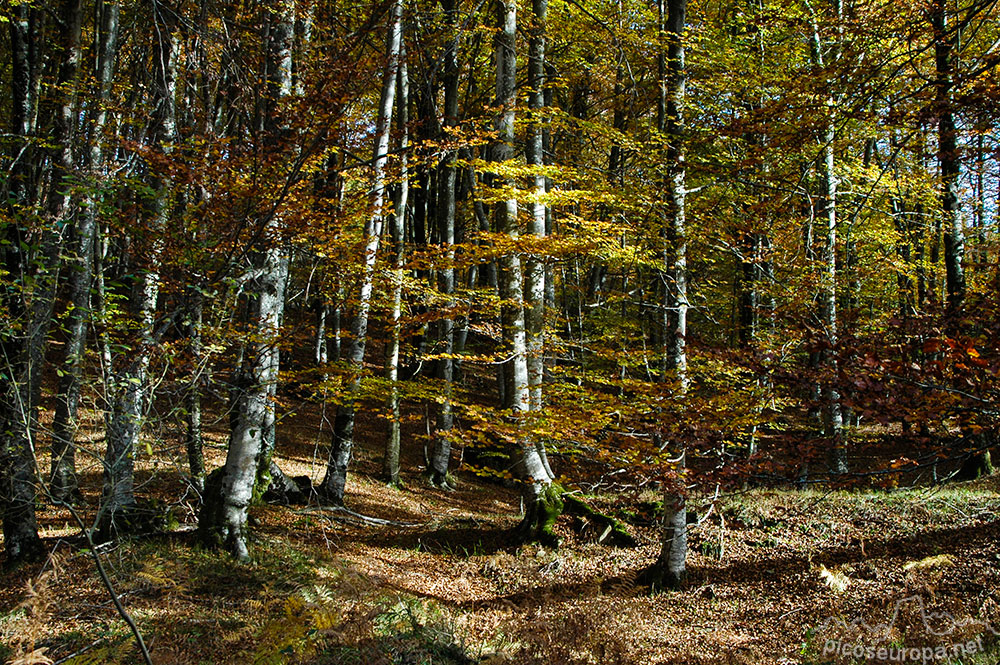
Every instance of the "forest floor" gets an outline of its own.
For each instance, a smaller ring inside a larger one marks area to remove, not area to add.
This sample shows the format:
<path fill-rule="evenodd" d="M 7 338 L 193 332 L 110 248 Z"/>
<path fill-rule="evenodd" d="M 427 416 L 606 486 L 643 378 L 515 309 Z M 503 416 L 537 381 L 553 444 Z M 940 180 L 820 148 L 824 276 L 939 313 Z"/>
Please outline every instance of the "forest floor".
<path fill-rule="evenodd" d="M 596 507 L 625 521 L 640 545 L 620 548 L 597 542 L 601 531 L 567 514 L 556 525 L 564 544 L 558 549 L 515 545 L 509 534 L 519 518 L 517 492 L 460 472 L 457 492 L 429 488 L 415 469 L 419 452 L 411 451 L 403 490 L 379 483 L 377 445 L 360 445 L 348 489 L 348 506 L 359 514 L 405 524 L 375 525 L 305 506 L 254 508 L 253 562 L 243 565 L 195 545 L 195 496 L 182 483 L 183 453 L 175 432 L 160 431 L 140 457 L 136 494 L 161 498 L 177 518 L 167 531 L 97 548 L 118 597 L 136 623 L 157 665 L 236 663 L 541 663 L 549 665 L 596 663 L 834 663 L 834 647 L 873 646 L 874 662 L 885 661 L 876 648 L 918 648 L 905 662 L 1000 663 L 1000 476 L 974 482 L 891 490 L 750 490 L 720 497 L 708 512 L 712 497 L 692 497 L 690 504 L 703 521 L 690 527 L 689 581 L 684 590 L 651 596 L 636 577 L 658 555 L 657 496 L 651 492 L 599 494 L 587 498 Z M 42 535 L 53 554 L 46 563 L 8 572 L 0 589 L 0 663 L 141 663 L 133 637 L 117 612 L 69 512 L 49 506 L 39 512 Z M 322 476 L 323 462 L 313 414 L 281 422 L 279 463 L 289 475 Z M 85 518 L 92 518 L 100 493 L 98 422 L 92 420 L 81 460 Z M 209 428 L 209 466 L 222 464 L 225 439 L 223 422 Z M 858 625 L 888 624 L 880 634 L 858 634 Z M 984 652 L 958 660 L 953 644 Z M 359 431 L 376 431 L 378 423 L 361 420 Z"/>

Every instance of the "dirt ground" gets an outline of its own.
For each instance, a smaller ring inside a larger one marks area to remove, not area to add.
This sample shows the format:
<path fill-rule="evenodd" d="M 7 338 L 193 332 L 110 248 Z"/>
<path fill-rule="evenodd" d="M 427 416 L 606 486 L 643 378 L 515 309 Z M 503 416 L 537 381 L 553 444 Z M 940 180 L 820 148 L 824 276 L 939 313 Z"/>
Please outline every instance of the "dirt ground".
<path fill-rule="evenodd" d="M 878 647 L 923 649 L 973 643 L 987 652 L 932 662 L 996 663 L 1000 627 L 1000 483 L 996 477 L 973 483 L 891 490 L 755 490 L 689 500 L 700 522 L 690 525 L 689 581 L 684 590 L 651 596 L 636 578 L 658 553 L 657 496 L 652 493 L 590 495 L 592 505 L 623 520 L 640 545 L 619 548 L 597 542 L 601 531 L 578 517 L 563 515 L 556 527 L 564 542 L 559 549 L 515 545 L 510 533 L 519 516 L 517 492 L 459 470 L 457 492 L 428 488 L 419 471 L 420 445 L 410 431 L 401 490 L 379 483 L 378 420 L 361 418 L 362 438 L 347 489 L 351 510 L 396 524 L 371 524 L 312 506 L 263 506 L 254 509 L 253 563 L 241 566 L 195 545 L 196 495 L 183 483 L 184 460 L 177 427 L 166 419 L 150 429 L 148 449 L 140 451 L 137 495 L 159 498 L 176 518 L 167 531 L 97 549 L 118 597 L 136 623 L 157 665 L 179 663 L 822 663 L 836 660 L 832 648 L 847 644 L 850 655 L 835 662 L 853 662 L 855 645 Z M 47 563 L 7 572 L 0 591 L 0 658 L 11 663 L 141 663 L 135 642 L 95 569 L 93 557 L 68 511 L 45 506 L 39 513 L 42 534 L 53 555 Z M 322 415 L 311 405 L 279 423 L 279 463 L 287 474 L 322 477 L 326 444 Z M 80 465 L 85 500 L 81 515 L 91 519 L 100 495 L 100 428 L 94 419 L 85 423 Z M 226 424 L 221 417 L 208 425 L 208 465 L 223 463 Z"/>

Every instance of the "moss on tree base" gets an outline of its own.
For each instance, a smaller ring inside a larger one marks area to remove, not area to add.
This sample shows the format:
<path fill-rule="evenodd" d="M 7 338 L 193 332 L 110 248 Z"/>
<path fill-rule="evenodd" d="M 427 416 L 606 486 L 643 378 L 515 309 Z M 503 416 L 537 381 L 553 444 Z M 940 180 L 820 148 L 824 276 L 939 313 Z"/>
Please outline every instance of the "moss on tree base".
<path fill-rule="evenodd" d="M 548 547 L 558 548 L 562 540 L 554 533 L 553 528 L 558 517 L 562 514 L 564 507 L 563 497 L 564 489 L 556 484 L 550 484 L 526 507 L 525 516 L 516 529 L 516 537 L 521 544 L 538 543 Z"/>
<path fill-rule="evenodd" d="M 963 463 L 955 478 L 960 481 L 969 481 L 992 475 L 994 472 L 990 451 L 985 451 L 973 454 L 966 458 Z"/>
<path fill-rule="evenodd" d="M 123 537 L 166 532 L 175 529 L 179 522 L 177 517 L 168 504 L 160 500 L 154 499 L 141 499 L 132 504 L 121 506 L 112 513 L 108 513 L 103 516 L 97 526 L 94 539 L 98 543 L 109 542 Z"/>

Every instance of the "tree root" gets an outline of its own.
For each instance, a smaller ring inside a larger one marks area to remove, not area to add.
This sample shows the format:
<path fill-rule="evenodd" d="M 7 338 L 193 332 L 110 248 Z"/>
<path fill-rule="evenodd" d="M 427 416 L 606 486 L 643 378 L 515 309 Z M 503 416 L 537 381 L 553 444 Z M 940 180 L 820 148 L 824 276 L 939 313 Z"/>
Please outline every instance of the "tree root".
<path fill-rule="evenodd" d="M 620 520 L 598 511 L 578 496 L 573 494 L 563 493 L 562 498 L 565 505 L 565 511 L 582 519 L 584 528 L 587 523 L 596 524 L 600 530 L 600 535 L 597 542 L 602 544 L 606 541 L 616 546 L 625 547 L 637 547 L 639 542 L 626 530 L 625 526 Z"/>

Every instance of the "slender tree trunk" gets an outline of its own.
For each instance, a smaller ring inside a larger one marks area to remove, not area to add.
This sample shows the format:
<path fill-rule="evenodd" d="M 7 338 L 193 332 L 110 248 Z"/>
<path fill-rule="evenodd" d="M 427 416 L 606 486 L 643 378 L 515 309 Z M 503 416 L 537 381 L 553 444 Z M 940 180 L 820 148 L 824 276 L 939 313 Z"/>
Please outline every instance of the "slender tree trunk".
<path fill-rule="evenodd" d="M 666 59 L 661 46 L 660 65 L 661 102 L 658 117 L 658 124 L 667 143 L 666 158 L 666 179 L 667 203 L 664 213 L 664 262 L 667 273 L 664 277 L 662 379 L 674 378 L 679 392 L 685 394 L 689 387 L 686 346 L 688 301 L 687 281 L 685 127 L 686 75 L 684 34 L 686 29 L 687 0 L 659 0 L 660 25 L 666 44 Z M 686 533 L 686 499 L 683 484 L 679 481 L 664 483 L 664 509 L 662 542 L 660 556 L 646 574 L 654 590 L 680 588 L 686 577 L 687 538 Z M 678 451 L 678 473 L 682 472 L 684 463 L 684 447 L 675 441 L 671 447 Z"/>
<path fill-rule="evenodd" d="M 540 411 L 543 405 L 542 386 L 544 371 L 544 356 L 545 264 L 537 255 L 530 255 L 526 269 L 526 312 L 527 334 L 528 374 L 531 410 Z M 533 15 L 529 43 L 529 107 L 535 115 L 531 120 L 526 156 L 528 164 L 539 168 L 544 165 L 543 139 L 544 135 L 544 124 L 537 116 L 544 107 L 545 55 L 547 0 L 533 0 Z M 536 173 L 533 177 L 533 197 L 530 205 L 529 232 L 538 239 L 546 236 L 546 176 L 542 173 Z"/>
<path fill-rule="evenodd" d="M 265 238 L 268 242 L 264 258 L 266 276 L 259 282 L 260 289 L 258 309 L 255 316 L 259 330 L 263 333 L 265 325 L 271 341 L 259 354 L 261 367 L 252 369 L 251 382 L 254 391 L 263 390 L 265 403 L 263 420 L 260 424 L 260 450 L 257 455 L 256 479 L 252 492 L 252 503 L 260 502 L 272 484 L 283 488 L 292 486 L 273 459 L 276 442 L 276 402 L 280 363 L 280 331 L 284 316 L 285 296 L 291 259 L 281 235 L 282 225 L 279 216 L 268 221 Z M 290 130 L 288 121 L 278 118 L 280 101 L 291 96 L 294 90 L 295 0 L 284 0 L 270 22 L 266 71 L 270 99 L 264 121 L 265 126 L 276 138 L 286 135 Z"/>
<path fill-rule="evenodd" d="M 205 472 L 204 449 L 202 425 L 201 389 L 204 366 L 202 337 L 203 315 L 203 295 L 193 288 L 190 296 L 191 302 L 187 329 L 192 359 L 190 380 L 188 382 L 186 400 L 186 426 L 185 443 L 192 485 L 200 492 L 204 491 Z"/>
<path fill-rule="evenodd" d="M 454 307 L 455 274 L 454 263 L 457 164 L 457 151 L 449 150 L 442 160 L 438 184 L 438 197 L 437 218 L 440 243 L 444 246 L 444 264 L 438 272 L 438 282 L 447 313 L 439 322 L 441 359 L 437 361 L 438 377 L 444 386 L 438 404 L 434 449 L 431 458 L 431 484 L 449 488 L 448 476 L 451 452 L 451 430 L 453 426 L 453 414 L 452 395 L 454 374 L 455 322 L 451 311 Z M 457 60 L 458 36 L 458 0 L 442 0 L 442 7 L 446 21 L 452 33 L 444 55 L 444 131 L 457 125 L 459 70 Z"/>
<path fill-rule="evenodd" d="M 821 388 L 823 431 L 830 441 L 829 458 L 830 472 L 841 475 L 848 471 L 844 444 L 843 421 L 839 392 L 836 385 L 838 367 L 837 356 L 837 267 L 836 254 L 837 232 L 837 196 L 838 178 L 836 172 L 835 152 L 837 99 L 832 91 L 827 91 L 825 102 L 825 126 L 821 138 L 821 161 L 820 165 L 821 193 L 819 217 L 824 223 L 820 261 L 819 316 L 825 346 L 820 358 L 821 365 L 828 376 Z M 813 16 L 812 55 L 814 68 L 821 69 L 828 65 L 827 51 L 821 40 L 818 18 Z M 841 0 L 832 0 L 832 15 L 838 26 L 842 18 Z M 837 48 L 829 56 L 830 61 L 838 60 Z M 832 80 L 828 80 L 826 85 L 833 86 Z"/>
<path fill-rule="evenodd" d="M 137 256 L 131 256 L 131 270 L 135 273 L 130 300 L 130 311 L 135 320 L 138 332 L 128 353 L 120 353 L 112 361 L 107 390 L 108 411 L 105 415 L 107 435 L 107 446 L 104 459 L 104 484 L 101 509 L 98 521 L 101 537 L 107 539 L 129 529 L 128 511 L 135 506 L 134 487 L 134 465 L 148 393 L 148 372 L 151 354 L 155 343 L 153 330 L 159 289 L 159 263 L 163 245 L 162 234 L 171 213 L 171 179 L 166 176 L 158 176 L 152 184 L 156 194 L 150 219 L 151 239 L 144 262 Z M 156 33 L 153 74 L 153 85 L 155 108 L 153 140 L 162 155 L 171 155 L 177 134 L 176 84 L 177 38 L 175 31 L 175 15 L 161 5 L 153 15 Z"/>
<path fill-rule="evenodd" d="M 3 363 L 0 375 L 0 512 L 3 518 L 3 532 L 7 562 L 13 564 L 41 557 L 45 551 L 38 534 L 35 507 L 38 482 L 31 426 L 30 384 L 31 370 L 28 364 L 27 338 L 20 328 L 32 326 L 30 302 L 23 298 L 31 292 L 19 293 L 4 289 L 3 296 L 4 325 L 0 330 L 0 359 Z M 30 271 L 29 257 L 21 249 L 21 242 L 27 242 L 27 230 L 21 222 L 22 215 L 35 203 L 32 142 L 35 126 L 37 93 L 41 62 L 36 28 L 37 10 L 28 3 L 18 3 L 11 6 L 10 34 L 11 48 L 12 132 L 18 139 L 12 161 L 9 179 L 3 189 L 10 204 L 9 215 L 14 222 L 7 225 L 5 243 L 1 250 L 4 262 L 3 267 L 12 280 Z"/>
<path fill-rule="evenodd" d="M 391 485 L 400 485 L 401 400 L 398 379 L 401 333 L 402 295 L 404 275 L 404 243 L 409 195 L 409 174 L 408 161 L 409 139 L 409 74 L 404 50 L 401 44 L 401 56 L 397 79 L 398 109 L 398 125 L 401 129 L 400 148 L 400 181 L 394 206 L 394 211 L 390 218 L 390 234 L 393 249 L 395 253 L 392 275 L 392 291 L 391 338 L 386 360 L 386 376 L 390 386 L 388 405 L 390 416 L 389 431 L 386 442 L 383 464 L 383 479 Z"/>
<path fill-rule="evenodd" d="M 89 148 L 89 170 L 91 185 L 84 197 L 75 230 L 75 250 L 68 278 L 68 300 L 70 305 L 66 325 L 68 332 L 63 365 L 59 383 L 53 423 L 52 454 L 49 492 L 53 500 L 74 502 L 79 499 L 78 483 L 75 460 L 75 438 L 78 426 L 77 415 L 82 379 L 82 362 L 87 336 L 87 324 L 90 317 L 90 292 L 93 279 L 93 263 L 97 205 L 95 190 L 102 177 L 104 154 L 102 138 L 107 118 L 106 106 L 109 100 L 117 48 L 119 16 L 119 2 L 100 3 L 100 39 L 97 57 L 98 97 L 91 124 L 93 138 Z"/>
<path fill-rule="evenodd" d="M 525 275 L 525 286 L 526 350 L 527 354 L 530 409 L 535 412 L 543 410 L 544 346 L 546 291 L 546 264 L 536 253 L 528 257 Z M 538 115 L 544 107 L 546 28 L 548 0 L 533 0 L 533 12 L 529 43 L 529 108 Z M 530 206 L 529 233 L 539 239 L 545 238 L 547 230 L 548 208 L 544 200 L 547 193 L 547 177 L 542 173 L 536 173 L 533 177 L 533 196 Z M 526 158 L 529 165 L 541 168 L 544 164 L 545 124 L 538 116 L 531 118 Z M 554 479 L 555 475 L 551 469 L 543 439 L 536 439 L 535 444 L 538 455 L 549 477 Z"/>
<path fill-rule="evenodd" d="M 966 288 L 963 262 L 965 251 L 965 235 L 958 197 L 960 165 L 952 95 L 954 61 L 952 39 L 957 38 L 949 33 L 946 0 L 935 0 L 931 17 L 934 31 L 936 72 L 935 82 L 936 94 L 936 112 L 938 127 L 938 142 L 937 157 L 941 180 L 941 212 L 944 237 L 946 280 L 946 303 L 953 318 L 963 307 Z"/>
<path fill-rule="evenodd" d="M 333 346 L 332 351 L 329 355 L 332 361 L 337 362 L 341 360 L 343 347 L 342 340 L 342 317 L 344 298 L 344 290 L 342 284 L 338 284 L 335 295 L 336 299 L 331 309 L 329 325 L 332 331 L 332 338 Z"/>
<path fill-rule="evenodd" d="M 257 468 L 257 477 L 253 493 L 253 503 L 260 503 L 272 484 L 283 488 L 295 485 L 285 477 L 280 467 L 273 459 L 277 438 L 277 425 L 276 412 L 280 362 L 280 332 L 284 317 L 285 295 L 287 288 L 291 259 L 282 239 L 275 238 L 271 241 L 278 244 L 268 248 L 267 252 L 275 255 L 273 259 L 265 259 L 278 267 L 278 272 L 274 277 L 274 286 L 268 283 L 263 285 L 266 290 L 276 289 L 278 294 L 273 314 L 261 314 L 261 316 L 274 317 L 272 341 L 267 349 L 267 365 L 260 377 L 260 382 L 265 386 L 266 398 L 266 407 L 261 428 L 261 450 L 258 457 Z M 272 231 L 276 236 L 280 231 L 279 224 L 272 224 Z"/>
<path fill-rule="evenodd" d="M 956 331 L 960 328 L 961 315 L 965 305 L 966 283 L 963 261 L 965 253 L 965 231 L 958 196 L 961 167 L 952 90 L 954 85 L 954 41 L 960 37 L 958 32 L 952 33 L 949 28 L 947 3 L 943 0 L 934 0 L 930 17 L 934 33 L 935 61 L 936 116 L 938 127 L 937 159 L 941 180 L 941 224 L 944 234 L 945 295 L 949 321 Z M 958 473 L 957 478 L 970 480 L 994 472 L 989 449 L 969 454 Z M 967 439 L 982 440 L 981 436 L 967 434 Z"/>
<path fill-rule="evenodd" d="M 323 366 L 328 362 L 327 323 L 330 308 L 324 300 L 319 299 L 316 304 L 316 322 L 314 340 L 314 361 L 317 366 Z M 326 376 L 324 372 L 324 381 Z"/>
<path fill-rule="evenodd" d="M 374 185 L 372 193 L 372 212 L 366 223 L 364 231 L 365 248 L 364 267 L 356 312 L 351 325 L 351 337 L 348 342 L 347 357 L 352 375 L 348 378 L 342 403 L 338 408 L 334 424 L 333 439 L 326 474 L 318 490 L 321 497 L 335 504 L 342 504 L 348 469 L 352 456 L 355 415 L 355 401 L 359 393 L 367 335 L 368 320 L 374 286 L 376 261 L 385 213 L 386 168 L 395 94 L 397 73 L 400 63 L 403 6 L 401 0 L 395 0 L 392 6 L 389 31 L 386 45 L 387 57 L 377 119 L 374 153 Z"/>
<path fill-rule="evenodd" d="M 44 220 L 36 232 L 22 233 L 18 223 L 7 227 L 13 231 L 15 252 L 20 251 L 21 242 L 40 245 L 23 253 L 11 275 L 22 276 L 24 291 L 19 297 L 25 297 L 23 337 L 20 355 L 6 371 L 12 371 L 19 393 L 11 427 L 2 435 L 12 437 L 12 450 L 31 454 L 30 473 L 36 474 L 34 453 L 38 434 L 38 411 L 48 338 L 54 307 L 63 242 L 62 229 L 71 225 L 72 199 L 69 184 L 75 169 L 73 147 L 76 106 L 76 81 L 80 60 L 81 6 L 77 0 L 66 0 L 59 8 L 54 59 L 57 65 L 53 136 L 55 145 L 50 151 L 49 189 Z M 14 128 L 31 133 L 35 123 L 24 114 L 36 113 L 37 53 L 29 16 L 27 30 L 22 30 L 21 15 L 16 15 L 11 27 L 11 36 L 20 52 L 14 53 Z M 34 188 L 27 184 L 30 174 L 30 164 L 15 159 L 13 193 L 15 205 L 14 218 L 18 219 L 34 198 Z M 25 141 L 24 150 L 30 150 L 29 142 Z M 4 358 L 11 363 L 12 356 Z"/>
<path fill-rule="evenodd" d="M 531 407 L 529 383 L 527 340 L 524 300 L 524 285 L 521 256 L 509 250 L 500 260 L 500 295 L 504 302 L 502 309 L 502 329 L 505 346 L 509 355 L 508 388 L 505 392 L 505 408 L 510 410 L 516 427 L 522 427 Z M 534 540 L 556 541 L 550 527 L 561 508 L 558 497 L 549 491 L 554 479 L 550 474 L 535 442 L 523 433 L 517 437 L 518 457 L 515 469 L 522 484 L 525 515 L 519 530 L 523 538 Z M 497 120 L 497 143 L 493 146 L 492 159 L 499 163 L 509 162 L 514 156 L 514 129 L 516 98 L 516 44 L 517 8 L 515 0 L 503 0 L 498 3 L 500 28 L 496 43 L 496 97 L 499 114 Z M 496 228 L 514 240 L 519 236 L 517 199 L 510 198 L 496 205 Z M 502 178 L 494 175 L 494 187 L 503 186 Z"/>
<path fill-rule="evenodd" d="M 20 138 L 13 154 L 9 180 L 7 184 L 12 202 L 17 206 L 26 206 L 34 200 L 34 144 L 30 139 L 34 136 L 37 113 L 37 94 L 41 73 L 40 46 L 38 36 L 38 9 L 26 3 L 12 3 L 11 8 L 12 17 L 9 23 L 11 60 L 11 132 Z"/>
<path fill-rule="evenodd" d="M 81 55 L 80 38 L 82 16 L 80 2 L 67 0 L 60 6 L 54 59 L 57 63 L 55 118 L 53 133 L 55 145 L 51 150 L 51 170 L 45 220 L 36 236 L 39 240 L 38 256 L 30 257 L 30 250 L 23 255 L 10 275 L 31 279 L 29 288 L 26 280 L 23 294 L 14 297 L 25 297 L 23 339 L 13 367 L 6 368 L 15 378 L 17 396 L 9 417 L 13 421 L 1 436 L 10 438 L 12 485 L 10 489 L 12 504 L 9 509 L 18 519 L 23 518 L 25 529 L 15 528 L 10 537 L 15 540 L 8 548 L 9 554 L 26 547 L 16 542 L 19 538 L 27 538 L 26 550 L 32 549 L 33 508 L 20 502 L 37 491 L 20 484 L 29 480 L 34 484 L 36 471 L 35 451 L 38 433 L 38 410 L 48 337 L 53 313 L 63 241 L 61 228 L 70 226 L 73 213 L 70 181 L 75 169 L 73 147 L 76 107 L 76 83 Z M 20 21 L 12 21 L 12 41 L 19 41 L 18 48 L 28 47 L 27 59 L 22 60 L 23 53 L 15 55 L 14 127 L 30 133 L 34 123 L 21 114 L 38 112 L 33 100 L 38 65 L 32 52 L 33 38 L 29 22 L 27 33 L 22 33 Z M 19 178 L 28 176 L 27 171 L 22 171 L 15 160 L 14 204 L 26 207 L 30 203 L 34 190 Z M 20 230 L 16 223 L 10 227 L 17 236 Z M 14 217 L 18 218 L 22 212 L 15 208 Z M 9 363 L 14 357 L 7 355 L 4 359 Z M 19 303 L 13 311 L 23 309 Z M 18 70 L 28 68 L 27 74 Z"/>

